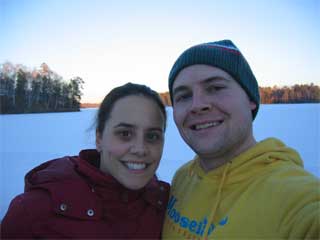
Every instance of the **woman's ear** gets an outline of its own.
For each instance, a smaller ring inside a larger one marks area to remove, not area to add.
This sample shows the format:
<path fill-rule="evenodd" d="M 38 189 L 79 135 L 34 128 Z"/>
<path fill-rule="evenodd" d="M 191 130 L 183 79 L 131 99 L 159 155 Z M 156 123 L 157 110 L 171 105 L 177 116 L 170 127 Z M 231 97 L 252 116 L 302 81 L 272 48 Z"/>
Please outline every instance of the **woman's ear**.
<path fill-rule="evenodd" d="M 96 150 L 99 152 L 101 152 L 101 144 L 102 138 L 101 140 L 101 135 L 98 131 L 97 129 L 96 131 Z"/>

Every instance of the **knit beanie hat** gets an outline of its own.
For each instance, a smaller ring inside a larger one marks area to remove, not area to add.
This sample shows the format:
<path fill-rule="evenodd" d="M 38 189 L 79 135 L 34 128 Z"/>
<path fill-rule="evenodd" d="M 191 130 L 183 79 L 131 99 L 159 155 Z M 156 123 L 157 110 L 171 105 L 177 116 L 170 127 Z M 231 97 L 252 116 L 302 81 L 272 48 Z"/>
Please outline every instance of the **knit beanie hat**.
<path fill-rule="evenodd" d="M 171 101 L 173 105 L 172 89 L 175 79 L 181 70 L 189 66 L 197 64 L 202 64 L 209 65 L 220 68 L 230 74 L 240 85 L 245 91 L 249 97 L 252 102 L 256 103 L 256 109 L 252 111 L 253 121 L 259 109 L 260 98 L 258 84 L 254 75 L 248 63 L 237 47 L 229 40 L 223 40 L 214 42 L 200 44 L 192 47 L 184 51 L 179 57 L 174 64 L 170 72 L 169 77 L 169 89 Z"/>

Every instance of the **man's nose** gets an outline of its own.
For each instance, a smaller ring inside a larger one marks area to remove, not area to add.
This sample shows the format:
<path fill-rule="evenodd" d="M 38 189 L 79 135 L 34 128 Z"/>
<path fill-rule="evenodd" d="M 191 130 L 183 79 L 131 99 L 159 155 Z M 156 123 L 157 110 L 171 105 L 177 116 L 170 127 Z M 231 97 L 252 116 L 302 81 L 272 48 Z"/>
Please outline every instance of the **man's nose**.
<path fill-rule="evenodd" d="M 197 93 L 196 95 L 195 93 L 192 99 L 192 103 L 190 111 L 193 113 L 198 114 L 209 112 L 212 107 L 210 103 L 206 97 L 204 97 L 201 93 Z"/>

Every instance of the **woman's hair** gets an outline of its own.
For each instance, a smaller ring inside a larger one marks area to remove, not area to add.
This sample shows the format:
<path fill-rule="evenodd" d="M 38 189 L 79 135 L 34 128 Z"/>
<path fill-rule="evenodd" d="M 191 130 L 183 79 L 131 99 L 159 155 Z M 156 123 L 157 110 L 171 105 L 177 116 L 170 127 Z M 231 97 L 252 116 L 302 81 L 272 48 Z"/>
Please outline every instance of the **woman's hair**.
<path fill-rule="evenodd" d="M 167 118 L 165 107 L 162 101 L 157 92 L 148 87 L 144 85 L 136 84 L 130 82 L 118 87 L 113 89 L 106 95 L 99 108 L 96 119 L 96 131 L 102 134 L 104 130 L 105 124 L 108 120 L 112 111 L 114 105 L 116 101 L 124 97 L 135 95 L 136 96 L 142 96 L 147 98 L 156 103 L 164 117 L 164 129 L 166 128 L 166 124 Z M 128 113 L 128 117 L 130 117 L 130 113 Z"/>

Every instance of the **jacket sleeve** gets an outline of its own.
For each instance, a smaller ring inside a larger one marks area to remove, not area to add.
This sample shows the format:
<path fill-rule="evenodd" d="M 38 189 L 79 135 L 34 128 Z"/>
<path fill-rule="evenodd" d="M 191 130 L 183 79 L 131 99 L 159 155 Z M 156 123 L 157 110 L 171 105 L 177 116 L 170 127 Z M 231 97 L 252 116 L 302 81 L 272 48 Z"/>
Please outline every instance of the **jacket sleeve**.
<path fill-rule="evenodd" d="M 2 239 L 13 238 L 32 238 L 32 221 L 31 217 L 28 213 L 24 205 L 23 199 L 22 195 L 20 195 L 15 198 L 12 201 L 6 214 L 1 223 L 1 237 Z"/>

